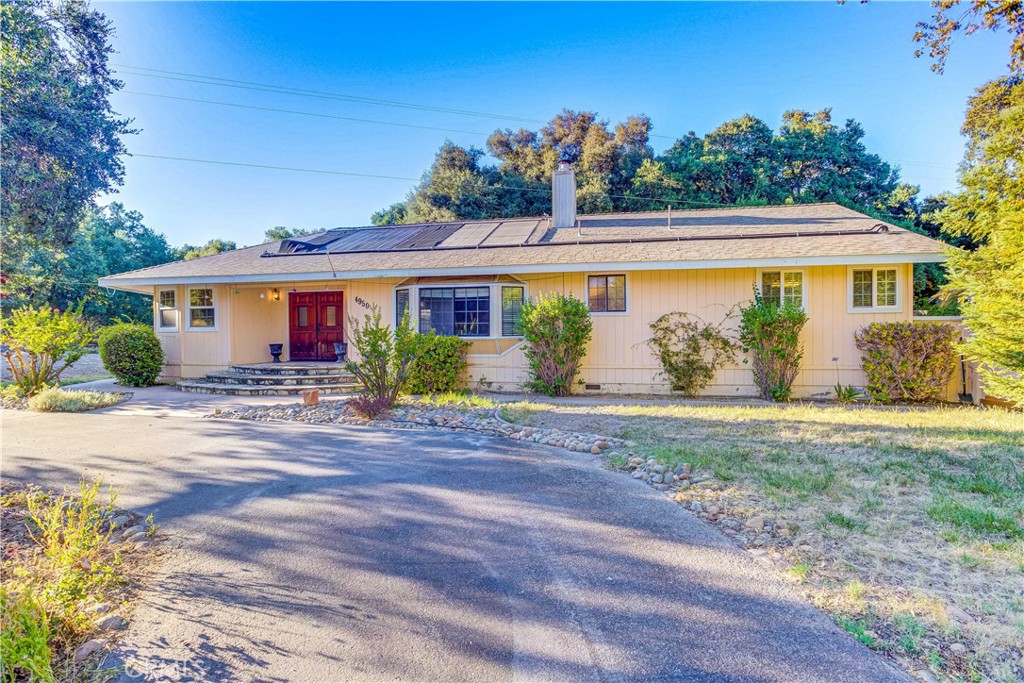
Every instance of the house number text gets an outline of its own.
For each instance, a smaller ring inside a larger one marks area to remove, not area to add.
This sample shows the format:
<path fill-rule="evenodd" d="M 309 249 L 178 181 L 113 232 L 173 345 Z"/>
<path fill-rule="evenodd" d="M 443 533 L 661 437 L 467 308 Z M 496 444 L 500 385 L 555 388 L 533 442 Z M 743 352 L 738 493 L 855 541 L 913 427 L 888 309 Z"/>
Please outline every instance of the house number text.
<path fill-rule="evenodd" d="M 370 303 L 358 296 L 354 298 L 355 303 L 367 309 L 369 309 L 372 307 Z"/>

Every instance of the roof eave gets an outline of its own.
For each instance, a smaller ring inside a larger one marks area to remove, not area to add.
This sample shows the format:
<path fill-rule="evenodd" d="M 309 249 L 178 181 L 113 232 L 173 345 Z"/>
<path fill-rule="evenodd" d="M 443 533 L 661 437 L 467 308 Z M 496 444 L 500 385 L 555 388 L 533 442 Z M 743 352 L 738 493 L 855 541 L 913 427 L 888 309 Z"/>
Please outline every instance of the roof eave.
<path fill-rule="evenodd" d="M 613 269 L 635 271 L 666 270 L 689 270 L 719 268 L 803 267 L 837 265 L 864 265 L 910 263 L 938 263 L 946 260 L 946 255 L 940 251 L 902 254 L 861 254 L 805 257 L 702 260 L 595 262 L 513 265 L 476 266 L 455 268 L 443 267 L 432 268 L 310 272 L 239 275 L 147 276 L 131 277 L 129 273 L 99 279 L 100 286 L 129 291 L 137 291 L 134 287 L 185 284 L 232 284 L 397 278 L 448 275 L 511 275 L 558 272 L 583 272 Z"/>

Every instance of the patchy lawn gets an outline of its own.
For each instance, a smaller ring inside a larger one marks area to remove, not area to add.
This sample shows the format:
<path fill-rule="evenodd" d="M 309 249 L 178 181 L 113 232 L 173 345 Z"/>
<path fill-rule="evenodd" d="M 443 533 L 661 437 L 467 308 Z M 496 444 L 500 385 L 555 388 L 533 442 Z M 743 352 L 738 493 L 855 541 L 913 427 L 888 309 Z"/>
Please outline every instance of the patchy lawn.
<path fill-rule="evenodd" d="M 910 671 L 929 670 L 943 681 L 1024 681 L 1024 415 L 1002 411 L 952 407 L 929 410 L 880 410 L 833 407 L 625 406 L 557 405 L 523 402 L 504 406 L 503 417 L 517 423 L 623 437 L 635 444 L 635 453 L 672 467 L 691 463 L 695 484 L 671 494 L 754 553 L 766 558 L 801 591 L 862 642 L 899 660 Z M 608 462 L 611 467 L 630 468 L 629 459 L 620 457 Z"/>

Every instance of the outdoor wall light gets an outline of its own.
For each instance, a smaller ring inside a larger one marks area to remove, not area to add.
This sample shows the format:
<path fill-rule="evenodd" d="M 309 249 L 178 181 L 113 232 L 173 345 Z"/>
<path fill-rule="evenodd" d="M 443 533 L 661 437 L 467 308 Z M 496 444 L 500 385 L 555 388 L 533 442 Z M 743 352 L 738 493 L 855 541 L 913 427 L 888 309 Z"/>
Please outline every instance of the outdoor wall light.
<path fill-rule="evenodd" d="M 278 289 L 274 288 L 272 291 L 272 300 L 276 302 L 281 300 L 280 299 L 280 293 Z"/>

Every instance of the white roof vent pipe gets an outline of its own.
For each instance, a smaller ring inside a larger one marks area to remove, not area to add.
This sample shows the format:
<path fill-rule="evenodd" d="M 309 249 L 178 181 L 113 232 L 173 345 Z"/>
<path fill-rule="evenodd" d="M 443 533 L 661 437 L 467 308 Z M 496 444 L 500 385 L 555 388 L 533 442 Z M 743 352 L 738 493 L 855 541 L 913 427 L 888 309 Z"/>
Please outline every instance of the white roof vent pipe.
<path fill-rule="evenodd" d="M 575 227 L 577 218 L 576 193 L 576 183 L 574 171 L 568 161 L 563 160 L 559 162 L 558 168 L 552 175 L 552 220 L 554 228 L 566 228 Z"/>

